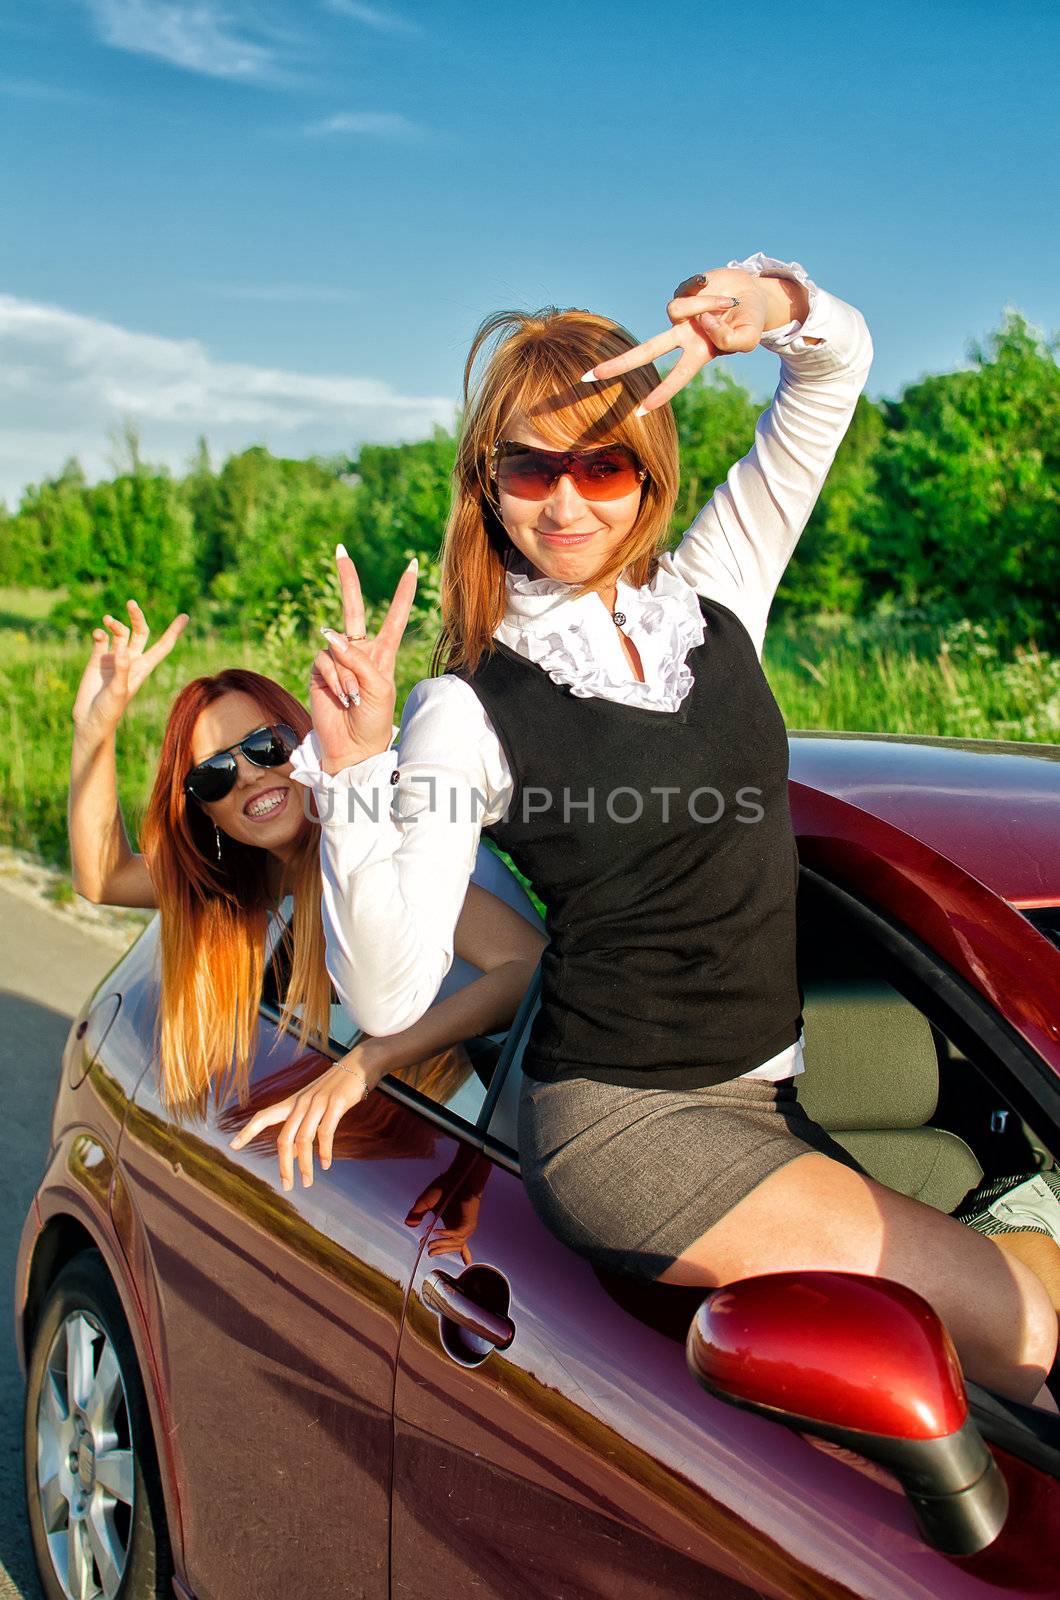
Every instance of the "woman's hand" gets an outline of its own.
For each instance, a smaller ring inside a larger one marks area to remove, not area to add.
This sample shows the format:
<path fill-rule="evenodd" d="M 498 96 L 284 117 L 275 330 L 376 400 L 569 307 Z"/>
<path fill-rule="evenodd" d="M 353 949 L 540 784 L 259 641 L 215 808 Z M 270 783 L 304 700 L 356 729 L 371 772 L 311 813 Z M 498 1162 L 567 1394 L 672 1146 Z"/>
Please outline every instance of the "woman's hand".
<path fill-rule="evenodd" d="M 392 739 L 396 691 L 394 676 L 396 659 L 416 593 L 417 563 L 414 559 L 400 578 L 386 616 L 375 638 L 366 637 L 364 604 L 355 565 L 341 544 L 336 550 L 336 562 L 342 591 L 345 635 L 324 629 L 330 648 L 319 653 L 313 663 L 309 687 L 311 709 L 325 770 L 333 774 L 387 749 Z"/>
<path fill-rule="evenodd" d="M 586 381 L 606 381 L 655 360 L 676 349 L 682 352 L 674 367 L 636 410 L 641 415 L 666 403 L 716 355 L 755 350 L 765 328 L 770 309 L 769 292 L 764 279 L 739 268 L 720 268 L 684 281 L 666 308 L 673 327 L 627 352 L 598 364 L 586 377 Z"/>
<path fill-rule="evenodd" d="M 313 1179 L 313 1145 L 318 1140 L 321 1165 L 324 1170 L 331 1166 L 335 1129 L 345 1113 L 364 1099 L 382 1076 L 382 1071 L 372 1064 L 368 1041 L 363 1041 L 299 1093 L 258 1112 L 230 1142 L 230 1149 L 238 1150 L 266 1128 L 282 1122 L 283 1126 L 277 1138 L 277 1150 L 282 1187 L 287 1191 L 293 1188 L 293 1164 L 296 1156 L 304 1189 L 312 1185 Z"/>
<path fill-rule="evenodd" d="M 103 619 L 107 631 L 101 628 L 93 630 L 93 649 L 79 684 L 72 712 L 73 722 L 78 733 L 109 735 L 115 730 L 127 706 L 154 669 L 171 651 L 189 621 L 187 613 L 178 614 L 150 650 L 144 650 L 150 632 L 145 616 L 136 601 L 128 600 L 131 628 L 108 614 Z"/>

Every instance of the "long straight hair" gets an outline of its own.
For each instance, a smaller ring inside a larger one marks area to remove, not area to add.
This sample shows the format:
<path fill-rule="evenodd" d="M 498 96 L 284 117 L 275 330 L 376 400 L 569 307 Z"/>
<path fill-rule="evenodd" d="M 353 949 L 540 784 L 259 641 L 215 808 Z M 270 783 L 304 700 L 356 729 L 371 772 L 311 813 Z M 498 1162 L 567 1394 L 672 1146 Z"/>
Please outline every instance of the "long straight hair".
<path fill-rule="evenodd" d="M 165 1107 L 178 1116 L 189 1110 L 204 1113 L 211 1083 L 219 1106 L 234 1088 L 240 1105 L 246 1100 L 250 1064 L 257 1041 L 269 907 L 267 851 L 229 838 L 218 861 L 214 828 L 206 812 L 184 794 L 183 779 L 192 766 L 193 731 L 203 709 L 229 692 L 246 694 L 260 706 L 263 722 L 287 722 L 302 738 L 312 723 L 305 708 L 277 682 L 247 669 L 232 668 L 191 681 L 177 696 L 168 718 L 158 768 L 142 828 L 142 847 L 157 895 L 161 926 L 161 998 L 156 1041 L 161 1064 L 160 1093 Z M 283 873 L 281 891 L 294 897 L 293 933 L 285 931 L 291 954 L 291 972 L 279 1026 L 290 1033 L 298 1010 L 297 1035 L 303 1049 L 312 1036 L 326 1041 L 330 1029 L 330 983 L 325 966 L 317 828 L 306 815 Z"/>
<path fill-rule="evenodd" d="M 579 380 L 588 369 L 633 347 L 637 341 L 619 324 L 589 311 L 546 308 L 532 314 L 502 310 L 483 320 L 473 340 L 464 370 L 464 408 L 453 478 L 453 496 L 441 558 L 441 605 L 443 628 L 432 662 L 434 670 L 474 670 L 483 655 L 493 650 L 493 633 L 504 615 L 506 600 L 505 570 L 512 548 L 502 523 L 488 469 L 491 451 L 515 416 L 522 416 L 544 437 L 562 446 L 572 441 L 582 447 L 615 442 L 631 447 L 647 471 L 639 512 L 631 531 L 604 567 L 575 592 L 580 595 L 595 586 L 611 583 L 628 568 L 635 587 L 650 582 L 666 539 L 678 489 L 679 474 L 677 433 L 670 406 L 662 406 L 637 419 L 635 409 L 661 379 L 653 363 L 615 379 L 585 385 Z M 487 364 L 477 381 L 474 366 L 485 351 Z"/>

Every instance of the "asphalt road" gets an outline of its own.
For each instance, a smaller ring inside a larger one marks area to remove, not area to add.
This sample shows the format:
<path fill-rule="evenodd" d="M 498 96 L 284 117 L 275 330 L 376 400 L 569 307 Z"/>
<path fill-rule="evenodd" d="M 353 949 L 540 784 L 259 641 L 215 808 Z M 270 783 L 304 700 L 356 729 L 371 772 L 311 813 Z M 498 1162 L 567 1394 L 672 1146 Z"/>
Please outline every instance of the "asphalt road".
<path fill-rule="evenodd" d="M 0 1276 L 4 1335 L 0 1339 L 0 1586 L 0 1600 L 41 1600 L 25 1525 L 22 1462 L 22 1418 L 23 1384 L 15 1353 L 12 1312 L 14 1268 L 22 1222 L 44 1166 L 52 1101 L 62 1052 L 72 1016 L 121 953 L 100 935 L 9 893 L 0 884 L 0 1091 L 3 1109 L 0 1127 Z"/>

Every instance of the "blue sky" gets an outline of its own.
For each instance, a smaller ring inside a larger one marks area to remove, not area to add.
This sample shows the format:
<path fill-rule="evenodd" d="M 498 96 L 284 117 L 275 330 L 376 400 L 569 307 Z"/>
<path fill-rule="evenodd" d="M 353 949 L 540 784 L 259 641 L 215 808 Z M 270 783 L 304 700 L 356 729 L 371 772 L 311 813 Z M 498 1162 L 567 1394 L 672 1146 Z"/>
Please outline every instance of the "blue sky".
<path fill-rule="evenodd" d="M 923 0 L 864 9 L 847 4 L 703 6 L 395 0 L 5 0 L 0 5 L 0 209 L 0 497 L 79 453 L 92 473 L 107 471 L 109 431 L 125 417 L 139 425 L 148 455 L 179 466 L 204 430 L 218 454 L 258 439 L 295 454 L 420 435 L 452 413 L 466 348 L 478 319 L 499 305 L 587 305 L 617 317 L 645 338 L 665 325 L 664 304 L 678 278 L 757 250 L 800 261 L 817 281 L 863 309 L 876 341 L 870 395 L 893 395 L 923 373 L 966 365 L 969 339 L 987 335 L 1011 303 L 1047 332 L 1060 328 L 1055 61 L 1060 57 L 1060 11 L 1020 0 Z M 760 351 L 729 366 L 761 396 L 775 385 L 776 359 Z"/>

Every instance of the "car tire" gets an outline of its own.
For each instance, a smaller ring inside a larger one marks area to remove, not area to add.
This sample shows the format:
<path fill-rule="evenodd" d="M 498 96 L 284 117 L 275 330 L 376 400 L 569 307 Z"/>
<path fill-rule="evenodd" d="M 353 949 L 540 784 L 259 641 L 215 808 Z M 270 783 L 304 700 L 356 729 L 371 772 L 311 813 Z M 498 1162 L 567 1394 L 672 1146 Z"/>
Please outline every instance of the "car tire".
<path fill-rule="evenodd" d="M 24 1471 L 29 1528 L 41 1585 L 47 1600 L 67 1600 L 77 1594 L 91 1600 L 172 1600 L 173 1569 L 160 1476 L 145 1393 L 132 1340 L 116 1288 L 98 1251 L 88 1249 L 68 1262 L 54 1279 L 41 1306 L 28 1357 L 24 1431 Z"/>

